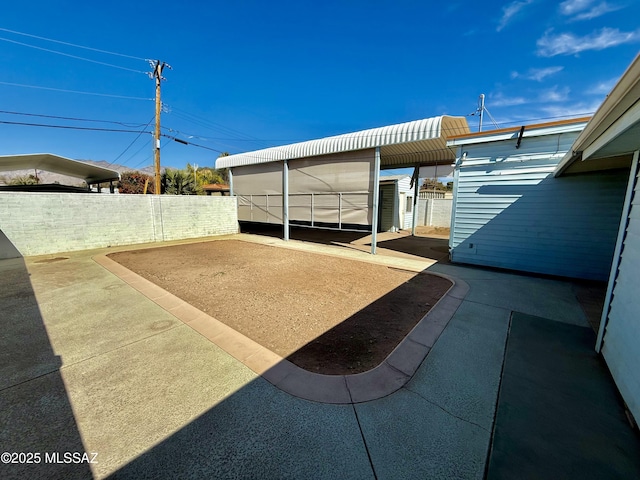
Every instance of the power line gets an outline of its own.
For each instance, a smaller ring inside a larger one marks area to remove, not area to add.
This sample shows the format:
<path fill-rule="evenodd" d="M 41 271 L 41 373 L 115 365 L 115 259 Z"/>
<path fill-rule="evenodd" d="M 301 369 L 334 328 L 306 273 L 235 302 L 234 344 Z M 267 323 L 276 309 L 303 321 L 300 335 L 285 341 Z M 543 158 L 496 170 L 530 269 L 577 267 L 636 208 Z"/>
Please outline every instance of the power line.
<path fill-rule="evenodd" d="M 95 48 L 80 45 L 53 39 L 16 31 L 0 27 L 0 31 L 4 31 L 10 33 L 29 37 L 65 45 L 83 49 L 97 52 L 107 54 L 133 59 L 139 60 L 146 61 L 146 59 L 139 57 L 123 54 Z"/>
<path fill-rule="evenodd" d="M 141 147 L 124 161 L 125 165 L 137 155 L 145 148 L 149 147 L 152 143 L 152 139 L 148 139 Z"/>
<path fill-rule="evenodd" d="M 129 149 L 140 137 L 144 132 L 140 131 L 133 141 L 123 150 L 123 152 L 118 155 L 107 167 L 107 168 L 111 165 L 113 164 L 126 153 Z M 148 127 L 153 120 L 154 120 L 155 116 L 152 116 L 151 118 L 144 127 L 144 128 Z"/>
<path fill-rule="evenodd" d="M 153 158 L 154 154 L 145 157 L 142 161 L 139 162 L 134 166 L 130 168 L 137 168 L 141 165 L 147 161 L 151 160 Z M 167 148 L 170 143 L 170 139 L 168 139 L 161 147 L 163 150 Z M 148 146 L 148 143 L 145 143 L 144 147 Z M 136 152 L 139 153 L 139 152 L 142 148 Z"/>
<path fill-rule="evenodd" d="M 64 125 L 40 124 L 34 123 L 18 122 L 4 121 L 0 120 L 0 124 L 16 125 L 23 126 L 46 127 L 50 128 L 69 129 L 75 130 L 94 131 L 114 132 L 123 133 L 152 133 L 138 130 L 112 129 L 92 127 L 84 127 Z"/>
<path fill-rule="evenodd" d="M 171 136 L 166 134 L 161 134 L 160 136 L 164 137 L 185 145 L 189 145 L 201 148 L 219 153 L 224 153 L 223 151 L 215 149 L 205 146 L 191 142 L 176 138 L 175 136 Z"/>
<path fill-rule="evenodd" d="M 124 126 L 133 128 L 138 127 L 144 127 L 148 126 L 150 122 L 146 124 L 142 123 L 138 124 L 134 124 L 116 121 L 101 120 L 95 119 L 90 119 L 74 117 L 69 117 L 50 115 L 22 112 L 6 111 L 0 110 L 0 114 L 11 114 L 15 115 L 48 118 L 67 120 L 91 122 L 116 124 Z"/>
<path fill-rule="evenodd" d="M 0 37 L 0 40 L 44 51 L 80 60 L 124 70 L 136 73 L 148 74 L 146 72 L 108 63 L 90 59 L 62 52 L 21 42 L 20 42 L 2 37 Z"/>
<path fill-rule="evenodd" d="M 0 84 L 4 85 L 20 87 L 38 89 L 68 93 L 69 93 L 98 96 L 114 98 L 149 101 L 154 100 L 151 98 L 139 97 L 127 96 L 111 94 L 105 94 L 93 92 L 89 92 L 72 90 L 61 89 L 50 87 L 39 86 L 0 81 Z"/>

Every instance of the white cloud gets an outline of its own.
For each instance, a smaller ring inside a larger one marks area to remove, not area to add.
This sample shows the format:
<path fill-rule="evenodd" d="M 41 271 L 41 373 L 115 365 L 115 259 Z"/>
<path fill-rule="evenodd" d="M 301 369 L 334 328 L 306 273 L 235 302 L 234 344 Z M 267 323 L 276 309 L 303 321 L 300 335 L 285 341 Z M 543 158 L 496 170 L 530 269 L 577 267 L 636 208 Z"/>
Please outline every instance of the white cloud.
<path fill-rule="evenodd" d="M 525 7 L 533 2 L 533 0 L 525 0 L 517 1 L 517 0 L 503 7 L 503 13 L 496 30 L 499 32 Z"/>
<path fill-rule="evenodd" d="M 506 97 L 501 91 L 496 94 L 491 95 L 487 102 L 491 107 L 507 107 L 521 105 L 529 102 L 523 97 Z"/>
<path fill-rule="evenodd" d="M 621 6 L 611 5 L 604 2 L 595 6 L 590 10 L 582 13 L 574 17 L 572 20 L 577 21 L 584 20 L 588 20 L 599 17 L 607 13 L 619 10 L 624 7 Z"/>
<path fill-rule="evenodd" d="M 577 117 L 591 115 L 599 108 L 601 101 L 595 101 L 593 102 L 579 102 L 571 104 L 559 105 L 545 105 L 540 108 L 540 111 L 550 118 L 571 117 Z"/>
<path fill-rule="evenodd" d="M 615 85 L 619 78 L 613 78 L 607 81 L 602 81 L 594 85 L 586 91 L 586 94 L 593 95 L 608 95 Z"/>
<path fill-rule="evenodd" d="M 625 6 L 610 4 L 604 1 L 594 5 L 594 0 L 568 0 L 561 3 L 559 8 L 561 13 L 566 16 L 572 16 L 571 21 L 575 21 L 588 20 L 599 17 L 607 13 L 619 10 Z"/>
<path fill-rule="evenodd" d="M 553 34 L 548 31 L 537 42 L 537 56 L 550 57 L 558 55 L 569 55 L 578 53 L 589 50 L 601 50 L 623 44 L 628 43 L 632 43 L 640 41 L 640 29 L 632 32 L 621 32 L 620 30 L 605 27 L 586 36 L 578 37 L 571 33 Z"/>
<path fill-rule="evenodd" d="M 545 90 L 540 92 L 538 99 L 538 101 L 543 102 L 563 102 L 567 100 L 569 95 L 570 91 L 569 87 L 560 88 L 556 85 L 550 89 Z"/>
<path fill-rule="evenodd" d="M 511 79 L 520 78 L 540 82 L 546 78 L 559 72 L 563 70 L 564 66 L 553 66 L 555 67 L 539 68 L 533 68 L 529 69 L 526 73 L 512 72 L 511 75 Z"/>
<path fill-rule="evenodd" d="M 594 2 L 594 0 L 567 0 L 560 3 L 559 7 L 562 14 L 568 16 L 573 15 L 590 7 Z"/>

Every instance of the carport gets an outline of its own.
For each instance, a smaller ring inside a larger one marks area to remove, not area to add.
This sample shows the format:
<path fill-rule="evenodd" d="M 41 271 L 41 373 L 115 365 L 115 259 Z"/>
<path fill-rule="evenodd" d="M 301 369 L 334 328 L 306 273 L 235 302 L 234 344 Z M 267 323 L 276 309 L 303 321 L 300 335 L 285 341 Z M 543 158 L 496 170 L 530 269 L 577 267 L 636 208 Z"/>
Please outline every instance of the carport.
<path fill-rule="evenodd" d="M 379 182 L 381 169 L 414 168 L 413 187 L 415 191 L 413 198 L 414 230 L 419 184 L 418 177 L 425 167 L 443 170 L 454 162 L 456 154 L 445 145 L 449 137 L 470 132 L 465 117 L 440 116 L 314 140 L 217 158 L 216 168 L 229 168 L 230 193 L 238 198 L 238 220 L 283 225 L 283 238 L 289 240 L 290 224 L 315 228 L 372 230 L 371 253 L 375 255 L 379 213 Z"/>
<path fill-rule="evenodd" d="M 110 191 L 113 192 L 113 181 L 118 181 L 121 175 L 117 171 L 89 164 L 79 161 L 48 153 L 40 153 L 38 154 L 30 154 L 10 155 L 0 156 L 0 171 L 29 170 L 43 170 L 83 179 L 86 183 L 90 192 L 91 184 L 110 183 Z"/>

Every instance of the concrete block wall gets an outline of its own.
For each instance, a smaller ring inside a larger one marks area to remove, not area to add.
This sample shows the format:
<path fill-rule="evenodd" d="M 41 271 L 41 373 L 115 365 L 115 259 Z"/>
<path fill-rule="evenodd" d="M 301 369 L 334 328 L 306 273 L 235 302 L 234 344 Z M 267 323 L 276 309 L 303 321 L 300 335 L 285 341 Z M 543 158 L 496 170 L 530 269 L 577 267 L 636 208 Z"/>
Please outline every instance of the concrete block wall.
<path fill-rule="evenodd" d="M 452 199 L 446 198 L 442 199 L 418 199 L 418 210 L 417 225 L 421 226 L 450 227 L 452 208 Z"/>
<path fill-rule="evenodd" d="M 16 252 L 24 256 L 47 254 L 104 247 L 238 233 L 236 197 L 127 195 L 54 193 L 0 192 L 0 232 L 6 241 L 0 242 L 0 258 L 11 258 L 16 256 Z"/>

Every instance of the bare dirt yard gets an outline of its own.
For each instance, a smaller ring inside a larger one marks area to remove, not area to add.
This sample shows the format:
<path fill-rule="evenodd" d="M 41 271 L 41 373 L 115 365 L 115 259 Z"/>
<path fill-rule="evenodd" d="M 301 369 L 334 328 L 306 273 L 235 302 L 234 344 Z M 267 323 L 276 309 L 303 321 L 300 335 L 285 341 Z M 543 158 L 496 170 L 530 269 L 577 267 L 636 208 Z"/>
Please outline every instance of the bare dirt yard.
<path fill-rule="evenodd" d="M 451 281 L 426 273 L 416 273 L 350 260 L 233 240 L 214 241 L 109 254 L 111 258 L 304 369 L 323 374 L 351 374 L 366 371 L 380 364 L 451 286 Z"/>

